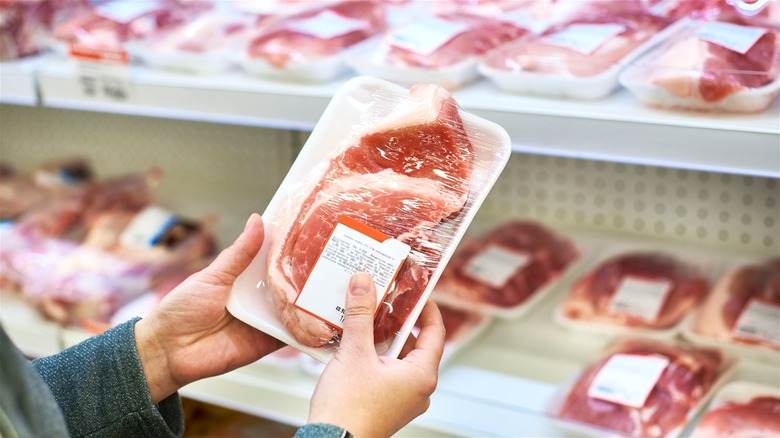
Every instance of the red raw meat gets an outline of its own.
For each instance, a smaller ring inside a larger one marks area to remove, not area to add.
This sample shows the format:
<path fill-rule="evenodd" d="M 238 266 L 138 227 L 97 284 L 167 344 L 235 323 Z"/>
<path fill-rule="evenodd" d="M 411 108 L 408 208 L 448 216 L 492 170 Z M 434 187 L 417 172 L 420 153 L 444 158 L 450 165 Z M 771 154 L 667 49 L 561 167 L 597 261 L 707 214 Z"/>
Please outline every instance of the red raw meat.
<path fill-rule="evenodd" d="M 677 324 L 708 290 L 709 282 L 696 267 L 667 254 L 654 252 L 638 252 L 625 254 L 611 258 L 578 280 L 572 287 L 569 296 L 563 303 L 562 309 L 565 316 L 571 319 L 595 323 L 651 329 L 668 329 Z M 636 277 L 648 281 L 663 280 L 669 281 L 671 285 L 655 321 L 648 321 L 637 316 L 625 313 L 617 313 L 610 310 L 612 300 L 622 280 L 627 276 Z"/>
<path fill-rule="evenodd" d="M 502 225 L 484 235 L 461 245 L 452 257 L 437 284 L 436 292 L 438 297 L 444 295 L 466 307 L 470 306 L 474 303 L 480 303 L 502 308 L 514 307 L 528 300 L 539 288 L 560 275 L 563 270 L 578 257 L 578 251 L 569 239 L 559 236 L 539 223 L 517 220 Z M 497 246 L 512 252 L 528 254 L 530 261 L 511 276 L 503 286 L 490 285 L 468 274 L 466 268 L 475 256 L 491 246 Z"/>
<path fill-rule="evenodd" d="M 262 31 L 260 35 L 249 43 L 247 54 L 253 58 L 264 58 L 269 64 L 282 69 L 291 62 L 301 63 L 330 56 L 382 32 L 386 27 L 384 6 L 379 2 L 355 0 L 343 2 L 321 8 L 300 13 L 292 17 L 284 19 Z M 362 29 L 355 30 L 345 34 L 326 39 L 304 33 L 288 27 L 290 23 L 314 17 L 324 11 L 329 11 L 345 18 L 366 21 L 366 26 Z"/>
<path fill-rule="evenodd" d="M 621 63 L 624 58 L 671 23 L 669 19 L 651 15 L 626 13 L 618 16 L 600 16 L 575 19 L 554 27 L 529 41 L 520 41 L 508 44 L 491 53 L 485 60 L 486 65 L 493 68 L 517 72 L 530 72 L 544 74 L 569 74 L 579 77 L 585 77 L 598 75 Z M 569 26 L 579 24 L 619 24 L 624 26 L 625 30 L 595 49 L 592 53 L 587 54 L 546 41 L 545 38 L 564 29 Z"/>
<path fill-rule="evenodd" d="M 721 353 L 716 350 L 680 345 L 675 346 L 655 341 L 636 339 L 624 341 L 610 349 L 607 355 L 597 363 L 587 368 L 577 380 L 558 411 L 558 415 L 564 419 L 584 423 L 634 437 L 656 437 L 667 436 L 677 428 L 686 425 L 688 415 L 713 386 L 722 373 L 725 363 Z M 645 356 L 660 356 L 669 359 L 669 364 L 663 372 L 641 408 L 636 408 L 588 396 L 590 386 L 599 371 L 613 354 L 623 354 Z"/>
<path fill-rule="evenodd" d="M 478 313 L 463 311 L 443 305 L 438 305 L 446 332 L 445 337 L 445 343 L 457 342 L 461 338 L 467 335 L 472 329 L 483 321 L 486 317 Z M 419 325 L 415 324 L 415 328 L 419 329 Z"/>
<path fill-rule="evenodd" d="M 733 330 L 737 321 L 751 300 L 756 299 L 765 304 L 780 306 L 780 258 L 773 258 L 760 263 L 744 265 L 732 270 L 721 278 L 703 305 L 694 323 L 693 330 L 700 334 L 725 341 L 762 345 L 780 351 L 780 345 L 758 339 L 741 337 L 735 337 Z"/>
<path fill-rule="evenodd" d="M 461 13 L 453 13 L 436 16 L 440 19 L 470 26 L 466 31 L 457 35 L 430 54 L 423 54 L 390 44 L 387 55 L 387 61 L 398 65 L 431 69 L 449 66 L 470 58 L 484 54 L 500 45 L 516 39 L 526 34 L 528 30 L 507 22 L 496 19 Z"/>
<path fill-rule="evenodd" d="M 735 438 L 746 437 L 775 437 L 780 436 L 780 398 L 768 396 L 759 396 L 745 403 L 729 402 L 707 412 L 702 418 L 691 436 L 700 437 Z"/>
<path fill-rule="evenodd" d="M 53 8 L 49 1 L 45 0 L 0 0 L 0 61 L 12 60 L 36 54 L 44 48 L 45 39 L 52 21 Z"/>
<path fill-rule="evenodd" d="M 272 241 L 269 251 L 268 278 L 277 310 L 283 322 L 297 340 L 308 346 L 316 347 L 324 345 L 333 339 L 338 331 L 318 319 L 295 308 L 293 304 L 339 217 L 344 215 L 370 226 L 411 246 L 412 250 L 396 278 L 396 285 L 389 293 L 375 321 L 375 339 L 378 344 L 392 337 L 399 329 L 419 299 L 440 257 L 441 241 L 447 238 L 448 220 L 461 211 L 467 199 L 474 152 L 459 116 L 457 106 L 445 90 L 434 86 L 418 86 L 412 88 L 410 95 L 416 108 L 391 126 L 378 127 L 335 155 L 311 192 L 281 220 L 278 233 L 282 237 Z"/>

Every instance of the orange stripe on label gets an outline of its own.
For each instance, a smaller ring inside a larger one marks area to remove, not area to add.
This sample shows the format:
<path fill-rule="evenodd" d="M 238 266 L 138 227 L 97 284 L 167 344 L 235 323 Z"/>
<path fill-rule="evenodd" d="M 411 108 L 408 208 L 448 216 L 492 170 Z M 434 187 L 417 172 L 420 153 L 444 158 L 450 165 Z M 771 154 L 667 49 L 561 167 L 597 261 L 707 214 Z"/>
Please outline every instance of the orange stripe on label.
<path fill-rule="evenodd" d="M 341 215 L 338 220 L 338 222 L 363 234 L 381 243 L 388 239 L 392 238 L 392 237 L 384 233 L 354 219 L 344 215 Z"/>

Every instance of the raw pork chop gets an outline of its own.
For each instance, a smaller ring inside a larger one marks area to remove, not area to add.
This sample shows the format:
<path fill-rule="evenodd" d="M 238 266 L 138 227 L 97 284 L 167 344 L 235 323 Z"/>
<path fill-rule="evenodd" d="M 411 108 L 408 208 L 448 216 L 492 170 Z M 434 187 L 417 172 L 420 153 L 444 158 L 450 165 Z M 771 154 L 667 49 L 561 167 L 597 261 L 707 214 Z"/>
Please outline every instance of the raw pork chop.
<path fill-rule="evenodd" d="M 754 338 L 735 337 L 733 333 L 734 326 L 748 304 L 754 299 L 758 300 L 764 304 L 780 306 L 780 258 L 773 258 L 760 263 L 741 266 L 727 273 L 717 284 L 702 307 L 694 325 L 694 331 L 705 336 L 727 341 L 757 344 L 780 350 L 780 345 Z"/>
<path fill-rule="evenodd" d="M 444 295 L 457 301 L 468 307 L 477 302 L 503 308 L 517 306 L 531 297 L 540 287 L 556 277 L 577 257 L 578 253 L 571 241 L 560 236 L 538 223 L 518 220 L 506 223 L 492 230 L 482 237 L 471 240 L 460 247 L 451 259 L 437 284 L 436 292 L 440 297 Z M 514 272 L 502 286 L 492 285 L 469 273 L 468 265 L 485 250 L 492 247 L 498 247 L 511 253 L 528 256 L 528 262 Z"/>
<path fill-rule="evenodd" d="M 703 276 L 698 268 L 681 261 L 670 255 L 661 253 L 646 252 L 625 254 L 612 258 L 581 278 L 572 286 L 570 294 L 563 304 L 564 315 L 571 319 L 596 323 L 654 329 L 667 329 L 677 324 L 698 301 L 709 288 L 709 281 Z M 670 288 L 655 320 L 651 321 L 629 313 L 616 312 L 611 309 L 612 301 L 622 280 L 628 276 L 637 279 L 652 281 L 670 281 Z"/>
<path fill-rule="evenodd" d="M 780 436 L 780 398 L 768 396 L 759 396 L 745 403 L 727 403 L 708 412 L 704 415 L 691 436 L 700 437 L 735 438 L 746 437 L 775 437 Z"/>
<path fill-rule="evenodd" d="M 558 412 L 561 418 L 585 423 L 618 432 L 622 435 L 641 437 L 656 437 L 667 436 L 677 428 L 685 425 L 689 411 L 697 405 L 717 380 L 722 371 L 724 361 L 718 350 L 699 348 L 688 346 L 674 346 L 655 341 L 637 339 L 626 341 L 612 350 L 608 356 L 586 370 L 579 378 L 568 395 Z M 670 361 L 640 409 L 588 396 L 590 386 L 599 371 L 609 358 L 616 354 L 665 357 Z"/>
<path fill-rule="evenodd" d="M 441 256 L 441 248 L 451 234 L 452 220 L 462 210 L 468 196 L 473 157 L 473 150 L 463 126 L 455 103 L 444 89 L 433 86 L 417 86 L 412 88 L 409 99 L 412 105 L 362 136 L 336 154 L 316 184 L 299 205 L 283 209 L 285 217 L 278 218 L 278 238 L 272 241 L 269 251 L 268 278 L 276 308 L 283 322 L 297 340 L 308 346 L 322 346 L 333 339 L 338 331 L 320 320 L 295 308 L 293 303 L 302 288 L 339 217 L 344 215 L 366 224 L 411 246 L 412 250 L 403 266 L 375 321 L 375 340 L 379 343 L 393 336 L 400 328 L 423 292 Z"/>

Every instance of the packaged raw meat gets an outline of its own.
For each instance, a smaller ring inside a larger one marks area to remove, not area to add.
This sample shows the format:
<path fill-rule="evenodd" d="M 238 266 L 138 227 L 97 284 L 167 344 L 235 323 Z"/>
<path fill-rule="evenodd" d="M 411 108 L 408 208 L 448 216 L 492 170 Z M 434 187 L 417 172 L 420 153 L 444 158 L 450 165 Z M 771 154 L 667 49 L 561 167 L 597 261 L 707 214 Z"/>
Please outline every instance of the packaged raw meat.
<path fill-rule="evenodd" d="M 569 383 L 562 385 L 560 394 L 549 407 L 550 413 L 560 427 L 599 436 L 662 437 L 678 436 L 689 422 L 709 400 L 714 392 L 732 373 L 737 362 L 737 358 L 725 355 L 716 349 L 695 347 L 690 345 L 637 338 L 628 338 L 615 341 L 602 352 L 597 360 L 589 365 Z"/>
<path fill-rule="evenodd" d="M 474 341 L 489 327 L 493 320 L 493 317 L 477 312 L 457 309 L 444 304 L 438 305 L 442 317 L 446 332 L 445 337 L 445 343 L 442 358 L 440 363 L 440 367 L 444 367 L 449 361 L 454 356 L 460 351 Z M 416 336 L 419 334 L 419 325 L 416 322 L 411 332 Z"/>
<path fill-rule="evenodd" d="M 369 271 L 377 285 L 379 303 L 375 324 L 375 339 L 379 353 L 396 357 L 445 264 L 507 160 L 511 150 L 507 133 L 497 125 L 461 111 L 445 89 L 431 85 L 418 85 L 409 89 L 374 78 L 361 77 L 348 81 L 334 97 L 265 212 L 266 241 L 258 256 L 236 282 L 227 307 L 235 316 L 326 363 L 337 348 L 347 285 L 352 272 Z"/>
<path fill-rule="evenodd" d="M 0 5 L 0 61 L 9 61 L 36 54 L 45 49 L 46 39 L 51 23 L 53 11 L 52 6 L 49 0 L 1 0 Z"/>
<path fill-rule="evenodd" d="M 513 220 L 500 225 L 479 236 L 462 243 L 453 255 L 436 286 L 433 297 L 439 302 L 461 309 L 474 311 L 506 318 L 515 318 L 526 312 L 544 293 L 552 282 L 561 276 L 579 256 L 579 251 L 570 238 L 563 236 L 539 223 L 525 220 Z"/>
<path fill-rule="evenodd" d="M 696 22 L 683 34 L 676 37 L 639 59 L 621 74 L 620 82 L 637 96 L 641 102 L 652 107 L 688 110 L 746 113 L 759 112 L 767 108 L 775 99 L 780 89 L 780 34 L 778 29 L 743 25 L 722 21 Z"/>
<path fill-rule="evenodd" d="M 642 13 L 627 12 L 615 15 L 602 13 L 585 15 L 555 26 L 527 41 L 519 41 L 505 45 L 487 55 L 479 65 L 479 71 L 506 91 L 538 95 L 587 99 L 597 99 L 606 96 L 619 86 L 618 77 L 621 70 L 639 55 L 677 31 L 681 25 L 666 17 Z"/>
<path fill-rule="evenodd" d="M 601 255 L 594 265 L 587 267 L 583 274 L 574 279 L 567 296 L 560 304 L 555 313 L 555 321 L 565 327 L 607 333 L 640 333 L 647 336 L 671 337 L 676 333 L 680 323 L 690 313 L 709 290 L 712 273 L 718 262 L 664 250 L 652 248 L 638 248 L 633 250 L 623 249 L 608 251 Z M 686 260 L 697 260 L 696 264 Z"/>
<path fill-rule="evenodd" d="M 689 320 L 683 333 L 691 341 L 708 343 L 725 347 L 739 347 L 740 352 L 752 352 L 760 355 L 764 352 L 775 357 L 780 349 L 780 258 L 777 257 L 750 263 L 742 263 L 733 267 L 721 277 L 700 308 Z"/>
<path fill-rule="evenodd" d="M 697 424 L 690 436 L 694 437 L 723 438 L 771 438 L 780 436 L 780 388 L 773 386 L 744 381 L 735 381 L 727 384 L 716 392 L 707 410 Z"/>
<path fill-rule="evenodd" d="M 241 66 L 250 73 L 279 79 L 318 82 L 330 80 L 346 72 L 348 68 L 345 60 L 349 53 L 358 49 L 370 39 L 382 33 L 386 27 L 386 15 L 384 3 L 365 0 L 341 1 L 284 18 L 260 30 L 258 35 L 251 40 L 238 61 Z"/>

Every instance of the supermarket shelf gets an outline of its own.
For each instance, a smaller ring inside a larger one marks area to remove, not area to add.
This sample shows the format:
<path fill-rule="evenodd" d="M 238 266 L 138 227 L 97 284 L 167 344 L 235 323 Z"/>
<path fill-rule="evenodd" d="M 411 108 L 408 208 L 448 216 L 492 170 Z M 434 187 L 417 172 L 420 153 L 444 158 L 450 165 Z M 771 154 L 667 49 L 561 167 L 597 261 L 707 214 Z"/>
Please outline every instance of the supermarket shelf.
<path fill-rule="evenodd" d="M 10 292 L 2 291 L 0 295 L 0 322 L 10 338 L 14 341 L 23 353 L 29 357 L 39 357 L 58 353 L 61 349 L 61 327 L 44 320 L 37 312 L 23 302 L 20 296 Z"/>
<path fill-rule="evenodd" d="M 747 175 L 780 178 L 780 103 L 776 100 L 768 111 L 754 115 L 729 115 L 674 112 L 644 108 L 627 90 L 621 90 L 606 99 L 595 101 L 575 101 L 551 99 L 502 93 L 490 81 L 482 80 L 455 92 L 455 97 L 464 108 L 501 125 L 508 131 L 518 152 Z M 299 130 L 311 130 L 334 93 L 347 77 L 322 85 L 282 83 L 248 76 L 237 72 L 205 77 L 154 70 L 140 66 L 130 69 L 126 97 L 123 101 L 85 95 L 78 79 L 78 70 L 74 63 L 53 60 L 42 66 L 38 75 L 43 105 L 51 107 Z"/>
<path fill-rule="evenodd" d="M 0 103 L 32 106 L 37 105 L 38 101 L 37 90 L 34 73 L 42 60 L 42 58 L 34 57 L 32 58 L 14 62 L 0 62 Z"/>

